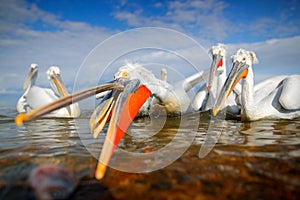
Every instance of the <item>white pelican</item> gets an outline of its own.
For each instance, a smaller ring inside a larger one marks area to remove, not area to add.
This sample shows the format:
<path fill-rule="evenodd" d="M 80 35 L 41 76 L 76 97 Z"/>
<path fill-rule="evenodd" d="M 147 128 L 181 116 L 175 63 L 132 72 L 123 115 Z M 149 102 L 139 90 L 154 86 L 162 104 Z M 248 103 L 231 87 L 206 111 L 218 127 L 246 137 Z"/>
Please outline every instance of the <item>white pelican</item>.
<path fill-rule="evenodd" d="M 142 66 L 142 65 L 130 63 L 126 63 L 124 66 L 120 67 L 118 71 L 114 74 L 114 79 L 117 80 L 121 79 L 132 80 L 132 86 L 128 87 L 128 92 L 124 92 L 126 97 L 133 91 L 132 88 L 137 88 L 136 84 L 139 84 L 145 87 L 142 92 L 137 91 L 132 101 L 134 105 L 130 103 L 127 106 L 130 114 L 122 107 L 126 107 L 126 103 L 116 103 L 117 105 L 112 105 L 117 97 L 119 92 L 112 93 L 106 97 L 100 105 L 96 108 L 91 117 L 90 123 L 90 127 L 94 134 L 95 139 L 97 137 L 110 117 L 111 117 L 110 121 L 115 123 L 110 123 L 106 139 L 101 153 L 96 172 L 96 178 L 101 179 L 104 175 L 106 167 L 113 152 L 134 118 L 137 114 L 142 115 L 150 115 L 153 110 L 161 107 L 167 115 L 177 115 L 181 113 L 187 112 L 190 104 L 190 100 L 187 94 L 187 92 L 206 77 L 209 73 L 209 71 L 204 72 L 202 71 L 195 74 L 173 85 L 166 82 L 166 77 L 167 71 L 163 68 L 161 79 L 156 78 L 153 73 Z M 116 113 L 114 111 L 118 104 L 124 109 L 123 113 L 114 114 Z M 133 83 L 134 80 L 138 80 L 140 83 Z M 121 118 L 123 117 L 125 112 L 126 117 Z M 131 108 L 135 106 L 135 110 Z M 121 102 L 126 100 L 120 100 Z M 116 123 L 120 123 L 117 126 Z"/>
<path fill-rule="evenodd" d="M 29 73 L 25 80 L 23 88 L 25 92 L 20 98 L 17 103 L 16 107 L 18 112 L 21 113 L 27 112 L 35 108 L 37 108 L 50 103 L 56 100 L 69 94 L 66 88 L 61 79 L 60 74 L 60 69 L 55 66 L 51 66 L 47 71 L 47 76 L 50 82 L 52 89 L 46 88 L 42 88 L 35 85 L 36 80 L 38 75 L 38 64 L 31 64 Z M 47 117 L 70 118 L 79 117 L 80 113 L 80 109 L 78 103 L 76 103 L 69 106 L 55 111 L 44 116 Z"/>
<path fill-rule="evenodd" d="M 60 99 L 50 104 L 34 110 L 26 114 L 18 115 L 15 120 L 17 125 L 21 125 L 23 122 L 32 120 L 55 110 L 71 104 L 72 102 L 76 102 L 82 99 L 108 90 L 112 90 L 109 94 L 104 97 L 101 104 L 98 105 L 92 115 L 90 122 L 90 126 L 94 133 L 94 138 L 98 135 L 108 120 L 110 120 L 106 137 L 101 153 L 95 175 L 97 179 L 101 179 L 105 173 L 107 165 L 115 149 L 133 120 L 138 113 L 146 114 L 150 112 L 152 107 L 156 105 L 163 106 L 167 114 L 175 114 L 187 111 L 190 102 L 186 92 L 203 80 L 204 76 L 208 75 L 209 71 L 205 72 L 200 72 L 193 75 L 173 86 L 163 80 L 158 79 L 148 70 L 138 64 L 127 63 L 118 70 L 114 77 L 115 81 L 107 84 L 84 90 Z M 150 101 L 147 99 L 152 95 Z"/>
<path fill-rule="evenodd" d="M 226 45 L 219 43 L 215 47 L 213 45 L 209 51 L 212 55 L 212 63 L 210 69 L 209 79 L 207 83 L 202 85 L 202 86 L 196 94 L 193 101 L 191 106 L 196 110 L 204 111 L 211 110 L 214 104 L 216 96 L 221 90 L 225 82 L 226 78 Z M 239 114 L 239 108 L 236 102 L 236 98 L 240 91 L 240 86 L 236 87 L 234 92 L 228 98 L 226 104 L 227 111 L 233 114 Z"/>
<path fill-rule="evenodd" d="M 261 119 L 290 119 L 300 117 L 300 75 L 288 75 L 272 77 L 266 80 L 254 87 L 254 78 L 252 64 L 258 62 L 255 53 L 251 51 L 247 51 L 243 49 L 239 49 L 232 57 L 233 66 L 229 75 L 217 99 L 213 109 L 213 115 L 217 114 L 226 99 L 240 79 L 243 79 L 242 84 L 241 102 L 242 106 L 241 115 L 243 121 L 253 121 Z"/>
<path fill-rule="evenodd" d="M 151 106 L 158 104 L 162 104 L 168 114 L 175 114 L 180 113 L 181 109 L 181 102 L 186 103 L 187 99 L 176 96 L 174 91 L 174 87 L 167 82 L 163 80 L 156 78 L 154 74 L 150 71 L 140 65 L 136 63 L 135 64 L 131 63 L 126 63 L 124 66 L 120 67 L 118 71 L 115 73 L 114 78 L 116 79 L 121 78 L 134 79 L 138 79 L 143 84 L 150 90 L 153 97 L 151 100 L 150 104 L 145 105 L 141 108 L 140 112 L 144 115 L 148 115 L 151 110 Z"/>
<path fill-rule="evenodd" d="M 163 107 L 168 115 L 176 115 L 188 111 L 190 103 L 190 99 L 187 94 L 187 92 L 199 83 L 205 80 L 209 73 L 209 71 L 201 71 L 173 85 L 169 84 L 166 80 L 167 73 L 166 69 L 161 69 L 161 79 L 156 78 L 154 74 L 150 71 L 145 68 L 141 65 L 137 63 L 126 63 L 125 65 L 121 66 L 115 74 L 114 79 L 116 80 L 120 78 L 131 79 L 129 80 L 137 79 L 151 91 L 151 98 L 148 99 L 139 111 L 139 116 L 145 116 L 149 115 L 152 111 L 152 107 L 159 105 Z M 95 96 L 102 97 L 108 94 L 106 92 L 102 92 L 102 93 Z"/>

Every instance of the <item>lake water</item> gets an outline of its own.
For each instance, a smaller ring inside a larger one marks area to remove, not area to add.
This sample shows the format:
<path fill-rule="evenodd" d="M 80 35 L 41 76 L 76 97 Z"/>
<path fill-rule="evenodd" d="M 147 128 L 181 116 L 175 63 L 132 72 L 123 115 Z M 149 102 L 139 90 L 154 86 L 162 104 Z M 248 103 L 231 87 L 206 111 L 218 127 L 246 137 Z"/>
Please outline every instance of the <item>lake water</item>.
<path fill-rule="evenodd" d="M 177 150 L 184 150 L 183 155 L 166 166 L 154 171 L 143 173 L 133 173 L 123 172 L 113 168 L 109 168 L 104 178 L 100 181 L 94 180 L 94 172 L 97 162 L 96 158 L 103 144 L 104 134 L 97 140 L 92 139 L 88 126 L 90 112 L 84 110 L 81 118 L 76 120 L 60 119 L 41 119 L 28 123 L 21 127 L 16 127 L 13 120 L 17 113 L 13 107 L 1 107 L 0 112 L 0 199 L 34 199 L 28 187 L 27 180 L 29 172 L 37 166 L 52 164 L 63 166 L 69 170 L 74 172 L 81 181 L 70 199 L 270 199 L 298 199 L 300 195 L 300 120 L 268 120 L 243 123 L 238 120 L 226 120 L 222 125 L 222 131 L 215 146 L 205 157 L 199 159 L 198 152 L 207 139 L 207 133 L 210 127 L 210 118 L 208 113 L 202 114 L 199 120 L 191 127 L 179 118 L 167 118 L 162 128 L 160 119 L 143 118 L 135 120 L 127 134 L 120 144 L 119 149 L 128 152 L 148 153 L 158 151 L 172 141 L 179 131 L 190 136 L 181 143 L 177 141 L 177 148 L 168 152 L 172 158 L 172 153 L 177 154 Z M 137 167 L 135 160 L 121 160 L 120 156 L 111 160 L 118 160 L 116 166 L 120 165 Z M 179 128 L 178 123 L 184 124 Z"/>

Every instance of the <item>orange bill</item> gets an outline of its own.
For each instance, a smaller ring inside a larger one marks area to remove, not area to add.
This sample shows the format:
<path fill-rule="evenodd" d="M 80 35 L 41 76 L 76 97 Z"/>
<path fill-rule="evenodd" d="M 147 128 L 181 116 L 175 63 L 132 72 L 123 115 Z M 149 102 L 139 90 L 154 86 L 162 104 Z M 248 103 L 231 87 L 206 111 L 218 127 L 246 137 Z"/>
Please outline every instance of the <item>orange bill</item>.
<path fill-rule="evenodd" d="M 151 94 L 151 92 L 148 88 L 142 85 L 133 93 L 129 92 L 131 93 L 125 94 L 127 93 L 126 88 L 124 90 L 117 100 L 115 106 L 113 110 L 112 115 L 108 129 L 107 135 L 101 152 L 95 175 L 96 179 L 102 179 L 104 175 L 106 170 L 106 166 L 107 166 L 112 155 L 115 149 L 118 145 L 121 139 L 123 138 L 124 134 L 129 127 L 132 122 L 140 109 L 145 102 Z"/>
<path fill-rule="evenodd" d="M 242 62 L 235 62 L 221 90 L 216 99 L 215 104 L 212 111 L 214 117 L 215 116 L 216 116 L 218 112 L 222 109 L 225 104 L 226 100 L 234 89 L 239 81 L 243 78 L 246 78 L 248 73 L 248 65 Z"/>
<path fill-rule="evenodd" d="M 209 94 L 210 92 L 210 91 L 214 83 L 214 81 L 218 68 L 222 66 L 223 64 L 223 56 L 222 56 L 219 54 L 214 54 L 213 57 L 213 59 L 210 69 L 209 79 L 207 85 L 207 90 Z"/>

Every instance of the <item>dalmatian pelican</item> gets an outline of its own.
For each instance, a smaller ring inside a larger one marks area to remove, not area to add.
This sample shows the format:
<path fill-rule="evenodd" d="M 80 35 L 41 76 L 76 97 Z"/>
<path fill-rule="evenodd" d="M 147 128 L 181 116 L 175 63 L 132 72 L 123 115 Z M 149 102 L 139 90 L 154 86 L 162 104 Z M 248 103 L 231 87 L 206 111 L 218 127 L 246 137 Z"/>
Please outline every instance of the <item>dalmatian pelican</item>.
<path fill-rule="evenodd" d="M 254 86 L 254 77 L 252 65 L 259 62 L 254 52 L 240 49 L 231 57 L 233 64 L 231 71 L 227 78 L 223 87 L 216 100 L 213 110 L 213 115 L 216 115 L 238 82 L 242 79 L 241 104 L 241 116 L 243 121 L 253 121 L 263 119 L 291 119 L 300 117 L 300 75 L 285 75 L 272 77 Z"/>
<path fill-rule="evenodd" d="M 192 102 L 191 106 L 196 110 L 204 111 L 211 110 L 214 104 L 216 96 L 221 90 L 225 82 L 226 78 L 226 45 L 219 43 L 215 46 L 212 46 L 209 52 L 212 56 L 212 63 L 210 69 L 209 78 L 207 83 L 202 85 L 202 86 L 196 94 Z M 239 114 L 240 110 L 236 102 L 239 94 L 240 94 L 240 85 L 237 85 L 234 91 L 228 98 L 226 102 L 225 106 L 228 112 L 234 114 Z"/>
<path fill-rule="evenodd" d="M 60 73 L 60 69 L 56 66 L 51 66 L 47 71 L 47 77 L 50 82 L 52 89 L 46 88 L 42 88 L 35 85 L 36 80 L 38 75 L 38 64 L 31 64 L 29 73 L 26 78 L 24 83 L 23 90 L 25 91 L 18 101 L 16 106 L 18 113 L 25 113 L 31 110 L 42 106 L 50 103 L 56 100 L 69 94 L 61 78 Z M 44 116 L 44 117 L 59 118 L 70 118 L 79 117 L 80 113 L 80 109 L 78 103 L 76 103 L 69 106 L 59 109 Z"/>
<path fill-rule="evenodd" d="M 114 76 L 115 80 L 122 79 L 137 80 L 148 89 L 147 96 L 151 98 L 145 98 L 145 102 L 140 102 L 139 109 L 135 111 L 135 115 L 126 117 L 127 119 L 131 117 L 130 123 L 137 114 L 142 115 L 148 115 L 158 106 L 165 110 L 167 115 L 176 115 L 187 112 L 191 102 L 187 94 L 187 92 L 200 82 L 204 81 L 210 71 L 199 72 L 173 85 L 169 84 L 166 80 L 167 71 L 163 68 L 161 72 L 162 74 L 161 79 L 157 79 L 153 73 L 137 63 L 126 63 L 124 66 L 120 67 Z M 113 150 L 120 141 L 124 134 L 124 131 L 121 131 L 122 129 L 126 131 L 129 125 L 127 122 L 126 125 L 118 125 L 121 127 L 119 133 L 112 134 L 111 139 L 109 139 L 110 125 L 106 139 L 101 153 L 96 172 L 96 178 L 101 179 L 104 175 L 107 165 L 112 154 Z M 103 103 L 97 107 L 91 117 L 90 123 L 90 127 L 94 132 L 94 137 L 97 137 L 103 128 L 106 122 L 110 117 L 111 108 L 110 104 L 114 101 L 111 99 L 115 99 L 113 92 L 108 98 L 104 98 Z M 112 145 L 113 141 L 115 142 L 115 146 Z M 119 118 L 118 119 L 114 120 L 118 122 Z M 136 95 L 138 97 L 138 91 Z"/>

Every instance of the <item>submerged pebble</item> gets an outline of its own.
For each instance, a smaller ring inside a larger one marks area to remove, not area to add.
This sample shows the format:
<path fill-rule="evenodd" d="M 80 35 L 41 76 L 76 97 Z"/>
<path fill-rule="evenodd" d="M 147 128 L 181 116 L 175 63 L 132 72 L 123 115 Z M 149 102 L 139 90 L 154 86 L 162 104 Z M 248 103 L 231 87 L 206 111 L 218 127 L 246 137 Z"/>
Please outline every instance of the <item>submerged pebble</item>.
<path fill-rule="evenodd" d="M 29 184 L 34 193 L 36 198 L 40 200 L 62 199 L 66 199 L 72 194 L 76 187 L 78 183 L 78 181 L 73 172 L 66 169 L 60 166 L 52 165 L 47 165 L 45 166 L 41 166 L 36 168 L 32 170 L 29 176 Z"/>

